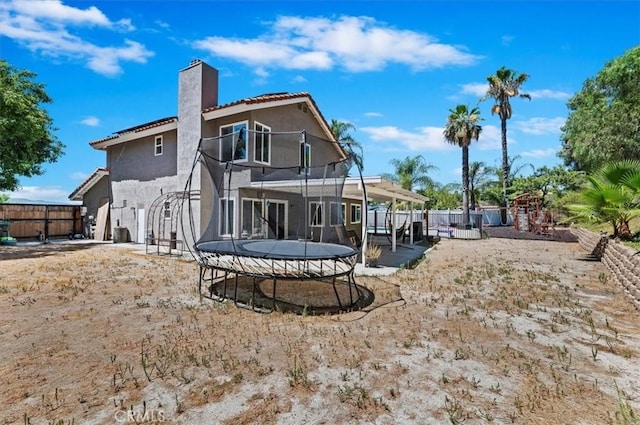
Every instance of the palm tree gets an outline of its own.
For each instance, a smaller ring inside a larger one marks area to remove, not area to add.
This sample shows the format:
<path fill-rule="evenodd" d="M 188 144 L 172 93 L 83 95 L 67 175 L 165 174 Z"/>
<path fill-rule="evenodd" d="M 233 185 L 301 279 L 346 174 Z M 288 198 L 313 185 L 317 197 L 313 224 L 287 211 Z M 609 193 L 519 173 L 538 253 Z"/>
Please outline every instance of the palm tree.
<path fill-rule="evenodd" d="M 420 189 L 434 185 L 433 180 L 426 174 L 439 168 L 431 164 L 427 163 L 422 155 L 418 155 L 414 157 L 407 156 L 402 160 L 393 158 L 390 162 L 395 168 L 395 174 L 384 173 L 382 176 L 399 184 L 403 188 L 407 190 Z"/>
<path fill-rule="evenodd" d="M 462 161 L 463 215 L 463 221 L 466 225 L 470 223 L 469 208 L 469 146 L 474 139 L 477 141 L 482 130 L 481 126 L 477 124 L 481 119 L 478 107 L 469 110 L 468 106 L 460 104 L 454 109 L 449 110 L 450 114 L 447 120 L 447 124 L 443 133 L 445 140 L 452 144 L 459 146 L 462 150 Z"/>
<path fill-rule="evenodd" d="M 531 95 L 524 93 L 520 93 L 520 88 L 523 83 L 526 82 L 529 76 L 524 73 L 518 74 L 518 72 L 511 69 L 507 69 L 503 66 L 494 74 L 487 77 L 489 85 L 487 92 L 483 97 L 481 101 L 491 98 L 495 101 L 491 110 L 492 114 L 498 114 L 501 122 L 502 162 L 502 205 L 503 223 L 506 223 L 507 193 L 507 189 L 509 185 L 508 153 L 507 148 L 507 120 L 511 118 L 512 114 L 512 107 L 509 99 L 517 96 L 523 98 L 531 99 Z"/>
<path fill-rule="evenodd" d="M 332 119 L 330 125 L 330 129 L 336 141 L 349 153 L 360 170 L 361 173 L 363 169 L 363 152 L 362 145 L 353 138 L 348 132 L 357 130 L 353 124 Z M 354 148 L 359 150 L 359 153 L 355 152 Z"/>
<path fill-rule="evenodd" d="M 569 206 L 569 210 L 575 214 L 572 218 L 587 220 L 598 223 L 611 223 L 613 230 L 613 236 L 627 239 L 631 239 L 630 221 L 634 218 L 640 216 L 640 161 L 634 160 L 628 160 L 606 164 L 594 174 L 586 177 L 592 186 L 582 193 L 582 204 Z"/>

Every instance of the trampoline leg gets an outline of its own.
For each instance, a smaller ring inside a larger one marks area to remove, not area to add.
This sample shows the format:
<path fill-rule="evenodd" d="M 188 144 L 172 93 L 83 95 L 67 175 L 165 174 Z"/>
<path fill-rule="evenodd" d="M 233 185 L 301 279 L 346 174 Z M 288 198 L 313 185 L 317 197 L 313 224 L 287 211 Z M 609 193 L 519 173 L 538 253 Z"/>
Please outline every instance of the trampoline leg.
<path fill-rule="evenodd" d="M 277 280 L 275 277 L 273 280 L 273 286 L 272 305 L 272 312 L 275 311 L 276 293 L 276 284 Z"/>
<path fill-rule="evenodd" d="M 349 275 L 349 281 L 351 286 L 352 283 L 355 288 L 358 296 L 358 298 L 357 302 L 359 302 L 363 299 L 363 295 L 355 281 L 355 279 L 353 273 Z"/>
<path fill-rule="evenodd" d="M 202 288 L 203 274 L 203 270 L 202 266 L 199 266 L 199 277 L 198 288 L 198 292 L 201 297 L 202 294 Z"/>
<path fill-rule="evenodd" d="M 238 276 L 236 273 L 235 280 L 234 297 L 234 303 L 238 304 L 237 303 L 237 299 L 238 283 Z"/>
<path fill-rule="evenodd" d="M 253 277 L 253 281 L 252 296 L 250 303 L 253 311 L 254 310 L 255 312 L 255 301 L 256 283 L 256 279 L 257 278 Z"/>
<path fill-rule="evenodd" d="M 339 294 L 338 293 L 336 286 L 336 280 L 335 276 L 332 280 L 332 283 L 335 294 L 340 307 L 340 309 L 342 309 L 342 305 Z"/>
<path fill-rule="evenodd" d="M 225 270 L 224 277 L 223 291 L 222 298 L 223 300 L 227 298 L 226 293 L 227 295 L 227 282 L 228 272 L 226 271 Z"/>
<path fill-rule="evenodd" d="M 352 289 L 350 275 L 347 276 L 347 281 L 349 289 L 350 301 L 352 308 L 354 305 L 353 298 L 353 294 Z"/>

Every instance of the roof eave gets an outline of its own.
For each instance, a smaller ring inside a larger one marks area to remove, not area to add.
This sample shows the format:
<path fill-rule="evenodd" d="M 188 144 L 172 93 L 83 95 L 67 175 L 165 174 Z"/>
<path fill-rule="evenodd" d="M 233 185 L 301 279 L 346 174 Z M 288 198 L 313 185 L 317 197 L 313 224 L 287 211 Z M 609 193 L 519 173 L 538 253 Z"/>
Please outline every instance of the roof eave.
<path fill-rule="evenodd" d="M 101 140 L 89 143 L 93 148 L 99 150 L 104 150 L 109 147 L 130 141 L 178 129 L 177 128 L 178 124 L 177 120 L 175 120 L 164 124 L 152 127 L 141 131 L 135 131 L 118 135 L 111 138 Z"/>
<path fill-rule="evenodd" d="M 68 197 L 69 200 L 74 201 L 83 201 L 83 197 L 94 185 L 98 183 L 102 177 L 109 175 L 109 170 L 103 168 L 99 168 L 87 179 L 76 188 Z"/>

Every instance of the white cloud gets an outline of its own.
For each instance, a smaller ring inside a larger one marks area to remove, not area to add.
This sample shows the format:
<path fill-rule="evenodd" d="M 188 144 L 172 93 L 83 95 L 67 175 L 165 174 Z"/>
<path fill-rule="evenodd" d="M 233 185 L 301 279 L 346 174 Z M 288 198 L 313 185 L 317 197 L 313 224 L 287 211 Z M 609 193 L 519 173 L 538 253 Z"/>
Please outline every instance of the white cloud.
<path fill-rule="evenodd" d="M 523 157 L 540 158 L 555 157 L 558 151 L 558 150 L 554 148 L 548 148 L 546 149 L 536 149 L 528 151 L 522 152 L 519 154 Z"/>
<path fill-rule="evenodd" d="M 417 128 L 415 132 L 406 131 L 394 126 L 384 126 L 380 127 L 361 127 L 359 130 L 369 135 L 369 136 L 374 143 L 378 143 L 391 150 L 399 150 L 422 151 L 426 150 L 447 151 L 455 149 L 453 145 L 448 144 L 444 139 L 443 134 L 443 128 L 437 127 L 425 127 Z"/>
<path fill-rule="evenodd" d="M 125 39 L 123 46 L 102 46 L 85 40 L 73 32 L 77 27 L 96 26 L 113 30 L 133 30 L 130 19 L 123 19 L 115 22 L 108 19 L 100 10 L 93 6 L 87 9 L 80 9 L 64 5 L 59 1 L 51 1 L 14 1 L 0 4 L 0 33 L 31 50 L 46 56 L 84 61 L 87 67 L 97 73 L 108 76 L 116 75 L 122 72 L 121 62 L 130 62 L 145 63 L 154 53 L 138 42 Z"/>
<path fill-rule="evenodd" d="M 32 0 L 30 1 L 13 1 L 11 6 L 17 13 L 35 18 L 41 18 L 60 22 L 64 22 L 82 25 L 95 25 L 108 27 L 112 25 L 109 19 L 98 9 L 94 5 L 84 10 L 64 5 L 61 1 L 53 0 Z"/>
<path fill-rule="evenodd" d="M 364 116 L 370 118 L 382 117 L 383 115 L 382 113 L 376 112 L 368 112 L 364 113 Z"/>
<path fill-rule="evenodd" d="M 560 100 L 567 99 L 571 97 L 569 93 L 547 89 L 542 89 L 538 90 L 522 90 L 522 93 L 527 93 L 534 99 L 543 99 L 543 98 Z M 462 94 L 468 94 L 475 95 L 480 97 L 485 95 L 489 87 L 488 83 L 474 82 L 460 85 Z"/>
<path fill-rule="evenodd" d="M 571 94 L 561 91 L 556 91 L 548 89 L 542 89 L 540 90 L 526 91 L 533 99 L 540 99 L 545 98 L 561 100 L 570 98 Z"/>
<path fill-rule="evenodd" d="M 86 116 L 81 122 L 82 124 L 93 127 L 98 126 L 100 125 L 100 121 L 97 117 L 93 116 Z"/>
<path fill-rule="evenodd" d="M 380 127 L 361 127 L 359 130 L 369 135 L 371 141 L 391 150 L 430 151 L 440 151 L 442 152 L 460 149 L 444 140 L 443 132 L 444 128 L 431 126 L 418 128 L 413 132 L 404 130 L 394 126 L 382 126 Z M 501 150 L 501 133 L 498 127 L 491 125 L 485 125 L 483 129 L 478 141 L 474 141 L 471 149 L 488 150 Z M 515 140 L 511 136 L 508 141 L 509 145 L 515 143 Z"/>
<path fill-rule="evenodd" d="M 89 176 L 88 174 L 81 172 L 74 172 L 69 176 L 72 180 L 83 181 Z"/>
<path fill-rule="evenodd" d="M 515 38 L 515 36 L 509 35 L 504 35 L 501 37 L 501 41 L 502 45 L 507 46 L 509 46 Z"/>
<path fill-rule="evenodd" d="M 481 134 L 478 141 L 472 144 L 472 148 L 476 147 L 480 150 L 501 150 L 502 147 L 501 142 L 501 131 L 498 127 L 491 125 L 483 125 Z M 510 136 L 507 141 L 508 145 L 515 143 L 515 140 Z"/>
<path fill-rule="evenodd" d="M 462 94 L 469 94 L 481 97 L 485 95 L 488 89 L 488 83 L 467 83 L 467 84 L 461 84 Z"/>
<path fill-rule="evenodd" d="M 565 124 L 565 118 L 561 117 L 547 118 L 536 117 L 523 121 L 514 121 L 513 125 L 518 130 L 526 134 L 536 135 L 559 134 L 561 126 Z"/>
<path fill-rule="evenodd" d="M 271 23 L 267 23 L 269 30 L 261 36 L 253 39 L 231 38 L 212 36 L 194 42 L 193 47 L 204 50 L 215 56 L 227 58 L 252 66 L 259 65 L 273 68 L 326 70 L 338 67 L 351 72 L 379 71 L 392 63 L 405 65 L 415 71 L 455 65 L 466 66 L 475 64 L 481 57 L 469 53 L 462 47 L 441 43 L 427 34 L 393 28 L 372 18 L 343 16 L 336 19 L 284 16 Z"/>
<path fill-rule="evenodd" d="M 68 195 L 71 193 L 65 191 L 59 186 L 40 187 L 38 186 L 25 186 L 16 191 L 7 193 L 11 199 L 21 199 L 33 201 L 65 202 L 69 202 Z"/>
<path fill-rule="evenodd" d="M 307 80 L 304 76 L 300 75 L 297 75 L 290 81 L 295 84 L 302 83 L 306 83 L 307 81 Z"/>
<path fill-rule="evenodd" d="M 164 29 L 169 29 L 170 27 L 171 26 L 167 23 L 161 20 L 155 20 L 154 23 L 160 27 Z"/>

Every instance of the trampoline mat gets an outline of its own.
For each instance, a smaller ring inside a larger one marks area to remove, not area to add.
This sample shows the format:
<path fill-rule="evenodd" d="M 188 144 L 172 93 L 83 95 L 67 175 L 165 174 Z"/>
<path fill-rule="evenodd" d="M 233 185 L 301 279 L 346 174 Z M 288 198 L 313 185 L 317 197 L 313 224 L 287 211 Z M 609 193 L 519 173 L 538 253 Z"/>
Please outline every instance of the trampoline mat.
<path fill-rule="evenodd" d="M 343 258 L 349 257 L 358 254 L 357 250 L 348 246 L 330 243 L 306 241 L 262 239 L 264 240 L 230 240 L 201 242 L 196 244 L 196 250 L 206 252 L 212 252 L 225 255 L 233 255 L 251 257 L 288 260 L 317 260 Z"/>

